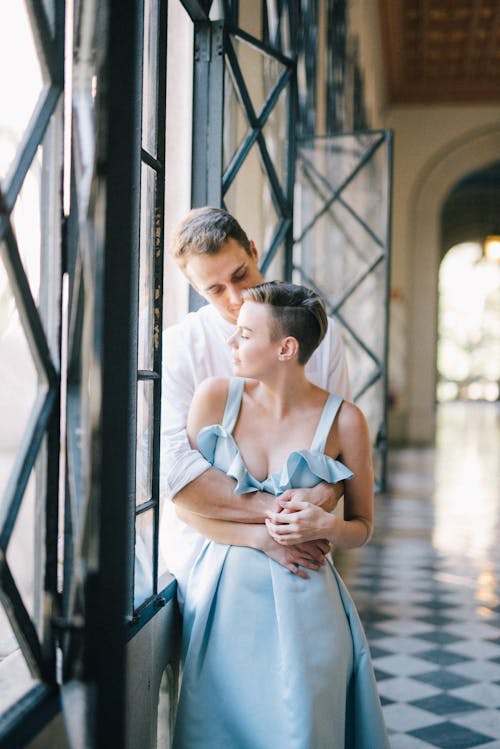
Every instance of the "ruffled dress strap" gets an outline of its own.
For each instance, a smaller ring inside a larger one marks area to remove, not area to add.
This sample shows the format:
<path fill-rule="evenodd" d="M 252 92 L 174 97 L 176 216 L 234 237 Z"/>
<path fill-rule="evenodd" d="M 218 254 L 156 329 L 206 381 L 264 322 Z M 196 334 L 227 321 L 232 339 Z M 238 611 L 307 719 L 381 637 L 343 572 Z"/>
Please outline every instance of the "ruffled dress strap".
<path fill-rule="evenodd" d="M 310 450 L 324 453 L 327 439 L 332 425 L 335 419 L 343 399 L 340 395 L 330 394 L 326 401 L 319 421 L 314 435 Z"/>
<path fill-rule="evenodd" d="M 222 425 L 228 434 L 232 434 L 235 425 L 239 414 L 244 387 L 245 378 L 237 377 L 231 377 L 229 383 L 228 393 L 223 417 L 222 421 Z"/>

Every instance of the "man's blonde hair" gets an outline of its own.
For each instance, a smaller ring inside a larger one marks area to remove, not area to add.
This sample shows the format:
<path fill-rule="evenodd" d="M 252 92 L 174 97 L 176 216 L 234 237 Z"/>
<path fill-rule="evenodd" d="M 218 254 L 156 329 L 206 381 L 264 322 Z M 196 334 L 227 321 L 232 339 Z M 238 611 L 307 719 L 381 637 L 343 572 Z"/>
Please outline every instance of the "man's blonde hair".
<path fill-rule="evenodd" d="M 203 255 L 216 255 L 230 238 L 236 240 L 250 256 L 251 252 L 249 240 L 245 232 L 233 216 L 223 209 L 206 206 L 191 210 L 174 231 L 170 245 L 170 253 L 182 266 L 189 258 L 192 254 Z"/>

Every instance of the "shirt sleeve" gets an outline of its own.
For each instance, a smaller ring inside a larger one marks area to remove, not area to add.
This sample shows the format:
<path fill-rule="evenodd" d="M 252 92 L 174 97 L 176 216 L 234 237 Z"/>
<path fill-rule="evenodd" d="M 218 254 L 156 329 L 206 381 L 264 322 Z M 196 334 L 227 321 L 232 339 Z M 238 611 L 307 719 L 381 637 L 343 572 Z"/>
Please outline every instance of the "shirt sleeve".
<path fill-rule="evenodd" d="M 211 466 L 197 450 L 191 448 L 186 432 L 187 417 L 196 385 L 189 350 L 182 336 L 182 331 L 177 325 L 165 331 L 163 343 L 163 375 L 161 429 L 161 492 L 171 499 L 189 483 L 206 471 Z"/>
<path fill-rule="evenodd" d="M 328 335 L 330 336 L 329 359 L 328 364 L 326 389 L 330 392 L 338 394 L 350 402 L 352 395 L 345 353 L 339 324 L 330 317 L 329 322 Z"/>

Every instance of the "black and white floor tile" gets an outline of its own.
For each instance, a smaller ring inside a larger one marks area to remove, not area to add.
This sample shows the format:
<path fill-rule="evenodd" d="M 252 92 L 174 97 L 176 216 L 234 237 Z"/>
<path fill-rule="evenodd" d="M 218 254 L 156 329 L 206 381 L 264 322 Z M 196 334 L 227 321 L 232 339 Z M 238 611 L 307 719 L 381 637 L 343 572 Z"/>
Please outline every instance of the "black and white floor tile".
<path fill-rule="evenodd" d="M 439 409 L 436 449 L 397 450 L 390 455 L 388 492 L 376 498 L 376 532 L 370 544 L 363 549 L 335 554 L 336 563 L 357 605 L 369 641 L 381 699 L 393 749 L 467 749 L 471 747 L 500 748 L 500 410 L 498 404 L 447 404 Z"/>

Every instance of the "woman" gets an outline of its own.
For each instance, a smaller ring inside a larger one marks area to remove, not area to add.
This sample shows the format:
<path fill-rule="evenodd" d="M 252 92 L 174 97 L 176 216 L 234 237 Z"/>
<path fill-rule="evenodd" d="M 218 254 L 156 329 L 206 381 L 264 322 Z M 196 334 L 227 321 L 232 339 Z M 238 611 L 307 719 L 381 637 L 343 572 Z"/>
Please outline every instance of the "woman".
<path fill-rule="evenodd" d="M 202 383 L 194 395 L 188 421 L 188 436 L 211 464 L 236 479 L 239 494 L 262 489 L 281 499 L 279 512 L 271 510 L 265 526 L 214 521 L 179 510 L 180 517 L 208 539 L 192 570 L 185 594 L 183 634 L 183 675 L 174 740 L 176 749 L 355 749 L 387 749 L 388 743 L 366 640 L 353 603 L 330 561 L 322 566 L 313 562 L 300 544 L 314 539 L 325 551 L 331 543 L 345 549 L 365 544 L 371 535 L 373 511 L 373 478 L 366 420 L 357 407 L 313 385 L 304 374 L 305 363 L 326 332 L 327 319 L 323 303 L 311 290 L 289 284 L 266 283 L 245 292 L 236 332 L 229 342 L 232 347 L 235 379 L 213 378 Z M 300 500 L 300 488 L 346 479 L 344 520 Z"/>

